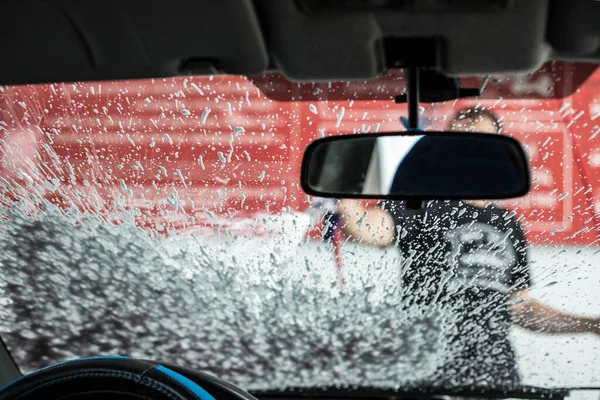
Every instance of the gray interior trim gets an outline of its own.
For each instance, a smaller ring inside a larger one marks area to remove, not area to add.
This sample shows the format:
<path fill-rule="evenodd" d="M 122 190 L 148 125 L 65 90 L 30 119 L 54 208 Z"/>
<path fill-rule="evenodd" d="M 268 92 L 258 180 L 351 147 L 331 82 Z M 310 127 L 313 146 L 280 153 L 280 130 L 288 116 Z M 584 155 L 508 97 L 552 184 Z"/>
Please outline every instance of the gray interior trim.
<path fill-rule="evenodd" d="M 600 2 L 588 0 L 492 0 L 484 2 L 477 0 L 221 0 L 6 0 L 0 3 L 0 12 L 6 22 L 0 25 L 0 84 L 14 84 L 62 81 L 127 79 L 213 73 L 252 75 L 270 70 L 279 71 L 294 80 L 326 80 L 367 79 L 380 76 L 392 67 L 428 59 L 427 65 L 452 76 L 533 71 L 550 59 L 600 62 Z M 394 64 L 389 66 L 387 53 L 393 53 Z M 391 42 L 400 45 L 396 52 L 388 47 Z"/>
<path fill-rule="evenodd" d="M 389 68 L 422 62 L 448 75 L 459 76 L 533 71 L 550 59 L 600 62 L 600 2 L 588 0 L 492 0 L 484 2 L 479 0 L 229 0 L 6 0 L 0 3 L 0 11 L 5 21 L 0 27 L 0 49 L 4 63 L 0 63 L 0 84 L 14 84 L 62 81 L 127 79 L 217 73 L 252 75 L 271 70 L 279 71 L 293 80 L 327 80 L 368 79 L 383 75 Z M 388 48 L 393 42 L 399 45 L 398 49 Z M 389 57 L 393 53 L 393 65 L 389 65 Z"/>
<path fill-rule="evenodd" d="M 7 384 L 23 375 L 18 368 L 12 357 L 8 351 L 0 334 L 0 388 Z"/>

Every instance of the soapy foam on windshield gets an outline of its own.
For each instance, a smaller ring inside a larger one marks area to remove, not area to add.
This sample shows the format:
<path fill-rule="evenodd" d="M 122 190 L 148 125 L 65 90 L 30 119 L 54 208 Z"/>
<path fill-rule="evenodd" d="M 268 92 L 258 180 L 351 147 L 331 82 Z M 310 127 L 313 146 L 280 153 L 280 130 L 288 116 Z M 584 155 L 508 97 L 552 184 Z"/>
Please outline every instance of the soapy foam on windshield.
<path fill-rule="evenodd" d="M 431 376 L 448 352 L 444 338 L 452 334 L 451 312 L 440 306 L 402 308 L 397 286 L 389 286 L 384 293 L 377 294 L 367 287 L 341 294 L 335 276 L 324 274 L 322 256 L 311 261 L 298 258 L 292 249 L 284 250 L 285 234 L 293 225 L 283 226 L 268 239 L 221 237 L 220 241 L 194 237 L 152 238 L 144 231 L 129 224 L 111 225 L 89 215 L 67 215 L 45 203 L 46 211 L 30 217 L 16 208 L 1 210 L 10 220 L 0 221 L 1 299 L 11 299 L 1 312 L 4 329 L 10 329 L 3 337 L 20 366 L 26 372 L 57 361 L 98 354 L 125 354 L 135 357 L 157 359 L 207 371 L 248 389 L 370 384 L 385 387 L 402 385 Z"/>

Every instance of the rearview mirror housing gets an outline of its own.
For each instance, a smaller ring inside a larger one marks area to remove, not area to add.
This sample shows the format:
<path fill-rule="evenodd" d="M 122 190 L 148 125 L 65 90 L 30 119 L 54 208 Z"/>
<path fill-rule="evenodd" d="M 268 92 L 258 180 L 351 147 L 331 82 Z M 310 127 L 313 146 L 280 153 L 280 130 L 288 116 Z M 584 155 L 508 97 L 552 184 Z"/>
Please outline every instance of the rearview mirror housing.
<path fill-rule="evenodd" d="M 307 194 L 324 197 L 411 200 L 454 200 L 505 199 L 525 195 L 531 187 L 529 166 L 524 150 L 517 140 L 506 136 L 471 132 L 399 132 L 393 133 L 348 135 L 319 139 L 310 144 L 304 154 L 301 179 L 302 188 Z"/>

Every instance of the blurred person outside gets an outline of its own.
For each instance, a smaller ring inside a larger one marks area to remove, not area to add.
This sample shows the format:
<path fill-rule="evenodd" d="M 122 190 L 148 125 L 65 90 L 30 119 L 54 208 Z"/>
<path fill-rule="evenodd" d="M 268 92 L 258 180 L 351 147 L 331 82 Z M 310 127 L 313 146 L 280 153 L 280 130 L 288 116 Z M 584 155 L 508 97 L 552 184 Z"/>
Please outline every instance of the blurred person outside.
<path fill-rule="evenodd" d="M 407 307 L 418 304 L 432 304 L 440 301 L 460 303 L 462 312 L 455 320 L 457 335 L 451 340 L 458 350 L 440 370 L 436 384 L 463 385 L 486 383 L 494 385 L 518 385 L 521 381 L 515 354 L 508 331 L 513 323 L 532 331 L 553 334 L 568 333 L 592 333 L 600 336 L 600 318 L 588 318 L 565 313 L 544 304 L 530 296 L 531 276 L 528 264 L 528 246 L 521 226 L 512 213 L 503 208 L 486 201 L 427 201 L 420 210 L 408 210 L 403 201 L 387 201 L 377 207 L 365 207 L 357 200 L 343 199 L 338 202 L 341 230 L 344 237 L 366 245 L 381 247 L 396 246 L 406 261 L 401 271 L 403 304 Z M 501 122 L 492 112 L 481 108 L 466 108 L 457 112 L 450 122 L 449 129 L 453 131 L 468 131 L 497 134 L 501 132 Z"/>

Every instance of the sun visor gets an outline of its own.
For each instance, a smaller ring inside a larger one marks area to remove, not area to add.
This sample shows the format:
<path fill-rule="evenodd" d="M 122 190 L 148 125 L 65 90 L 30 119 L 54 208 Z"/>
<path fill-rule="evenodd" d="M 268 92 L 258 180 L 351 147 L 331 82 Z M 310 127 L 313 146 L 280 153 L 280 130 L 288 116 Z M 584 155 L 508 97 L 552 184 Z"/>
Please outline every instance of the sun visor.
<path fill-rule="evenodd" d="M 173 76 L 185 74 L 210 74 L 214 73 L 251 74 L 266 70 L 268 66 L 268 55 L 254 8 L 250 0 L 224 0 L 214 1 L 172 0 L 167 2 L 158 0 L 48 1 L 21 0 L 0 2 L 0 12 L 4 21 L 0 26 L 0 46 L 4 62 L 0 64 L 0 84 L 10 84 L 155 77 Z"/>

